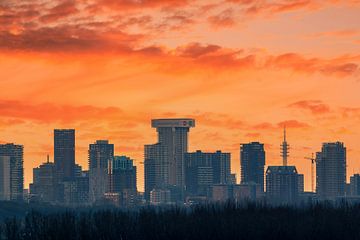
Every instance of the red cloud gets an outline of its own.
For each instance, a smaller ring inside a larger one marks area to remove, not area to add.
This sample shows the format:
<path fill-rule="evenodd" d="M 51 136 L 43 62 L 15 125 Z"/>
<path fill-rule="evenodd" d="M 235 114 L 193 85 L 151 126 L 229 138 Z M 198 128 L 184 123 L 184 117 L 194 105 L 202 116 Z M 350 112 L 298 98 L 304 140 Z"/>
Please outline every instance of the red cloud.
<path fill-rule="evenodd" d="M 202 45 L 199 43 L 190 43 L 190 44 L 183 46 L 179 47 L 176 49 L 176 53 L 180 56 L 187 57 L 195 58 L 206 55 L 212 53 L 214 53 L 221 49 L 221 47 L 216 45 L 205 45 L 207 46 Z"/>
<path fill-rule="evenodd" d="M 285 121 L 280 122 L 276 125 L 279 127 L 283 127 L 286 126 L 288 128 L 306 128 L 310 126 L 306 123 L 297 121 L 298 120 L 287 120 Z"/>
<path fill-rule="evenodd" d="M 208 19 L 209 24 L 215 28 L 222 27 L 229 27 L 235 25 L 235 21 L 234 12 L 232 9 L 229 9 L 222 11 L 220 14 L 211 16 Z"/>
<path fill-rule="evenodd" d="M 54 7 L 49 10 L 48 14 L 44 15 L 40 17 L 40 21 L 44 22 L 45 23 L 55 22 L 59 20 L 68 16 L 73 15 L 79 12 L 75 1 L 71 0 L 69 1 L 67 1 L 59 3 L 58 5 Z"/>
<path fill-rule="evenodd" d="M 311 58 L 307 59 L 300 55 L 295 53 L 288 53 L 280 55 L 274 57 L 270 57 L 265 65 L 277 68 L 287 68 L 297 72 L 302 72 L 311 73 L 320 72 L 327 75 L 332 75 L 345 76 L 354 74 L 358 69 L 358 64 L 353 62 L 347 62 L 353 59 L 341 58 L 327 60 L 316 58 Z M 359 61 L 359 57 L 355 57 L 355 61 Z"/>
<path fill-rule="evenodd" d="M 330 112 L 330 107 L 327 105 L 318 100 L 311 100 L 309 101 L 299 101 L 288 105 L 288 107 L 293 108 L 298 108 L 308 110 L 312 112 L 310 113 L 317 114 L 321 114 Z"/>
<path fill-rule="evenodd" d="M 61 105 L 61 106 L 48 103 L 35 105 L 17 101 L 0 100 L 0 116 L 7 117 L 32 120 L 45 123 L 52 122 L 62 122 L 66 123 L 84 120 L 92 120 L 96 119 L 100 116 L 105 119 L 108 118 L 119 117 L 120 118 L 122 114 L 122 110 L 118 108 L 112 107 L 103 108 L 87 105 L 81 106 Z"/>
<path fill-rule="evenodd" d="M 135 0 L 96 0 L 92 7 L 103 8 L 119 9 L 124 10 L 144 8 L 154 8 L 158 7 L 167 8 L 173 8 L 186 5 L 189 4 L 187 0 L 178 1 L 180 0 L 139 0 L 141 1 Z"/>

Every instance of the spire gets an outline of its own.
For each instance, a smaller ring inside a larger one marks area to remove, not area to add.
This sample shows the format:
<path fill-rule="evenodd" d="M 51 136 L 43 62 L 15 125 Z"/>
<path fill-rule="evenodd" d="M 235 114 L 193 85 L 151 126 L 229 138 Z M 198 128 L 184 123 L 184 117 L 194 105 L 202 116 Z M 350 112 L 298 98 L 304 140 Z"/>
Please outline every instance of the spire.
<path fill-rule="evenodd" d="M 281 145 L 281 154 L 283 162 L 283 166 L 287 166 L 287 159 L 289 155 L 288 156 L 289 150 L 289 146 L 286 140 L 286 126 L 284 126 L 283 137 L 283 143 Z"/>

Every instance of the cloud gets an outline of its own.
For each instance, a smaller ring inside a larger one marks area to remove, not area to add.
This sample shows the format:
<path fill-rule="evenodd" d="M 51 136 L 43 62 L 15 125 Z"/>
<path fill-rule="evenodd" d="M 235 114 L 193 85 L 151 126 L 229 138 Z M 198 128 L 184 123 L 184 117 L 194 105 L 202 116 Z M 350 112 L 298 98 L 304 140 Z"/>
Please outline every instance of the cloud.
<path fill-rule="evenodd" d="M 221 47 L 217 45 L 202 45 L 199 43 L 190 43 L 190 44 L 182 46 L 179 47 L 175 50 L 177 55 L 183 57 L 197 58 L 208 54 L 215 53 L 219 50 L 221 49 Z"/>
<path fill-rule="evenodd" d="M 233 9 L 229 8 L 229 9 L 224 10 L 220 13 L 219 14 L 208 17 L 208 21 L 212 27 L 217 28 L 231 27 L 231 26 L 235 25 L 235 18 Z"/>
<path fill-rule="evenodd" d="M 288 128 L 306 128 L 310 127 L 310 125 L 306 123 L 295 120 L 287 120 L 285 121 L 280 122 L 276 125 L 280 128 L 286 126 Z"/>
<path fill-rule="evenodd" d="M 243 11 L 247 14 L 252 15 L 271 15 L 286 12 L 296 11 L 304 9 L 312 9 L 320 7 L 322 5 L 318 1 L 304 0 L 287 0 L 273 1 L 251 0 L 227 0 L 227 2 L 231 2 L 243 7 Z"/>
<path fill-rule="evenodd" d="M 104 8 L 118 9 L 125 10 L 133 9 L 150 8 L 175 8 L 181 6 L 187 5 L 189 1 L 185 0 L 180 1 L 178 0 L 97 0 L 93 5 L 97 7 Z"/>
<path fill-rule="evenodd" d="M 315 114 L 320 114 L 329 113 L 330 111 L 330 107 L 322 102 L 323 101 L 315 100 L 305 100 L 303 101 L 298 101 L 287 106 L 290 108 L 294 108 L 308 110 L 312 113 Z"/>
<path fill-rule="evenodd" d="M 345 30 L 331 31 L 322 32 L 318 33 L 309 35 L 309 37 L 338 37 L 345 38 L 349 37 L 353 38 L 355 36 L 360 35 L 360 31 L 355 29 L 343 29 Z"/>
<path fill-rule="evenodd" d="M 80 121 L 95 120 L 99 118 L 99 116 L 104 119 L 108 118 L 121 117 L 123 113 L 121 109 L 114 107 L 108 107 L 104 108 L 88 105 L 79 106 L 65 105 L 57 105 L 49 103 L 37 104 L 31 104 L 19 101 L 0 100 L 0 115 L 4 117 L 18 118 L 24 120 L 32 120 L 36 122 L 45 123 L 59 122 L 66 123 L 70 123 Z"/>
<path fill-rule="evenodd" d="M 27 30 L 17 34 L 13 34 L 9 32 L 0 32 L 0 49 L 13 50 L 38 51 L 41 52 L 68 52 L 97 51 L 129 51 L 133 45 L 143 37 L 139 35 L 130 35 L 119 31 L 98 33 L 92 30 L 90 30 L 73 26 L 63 25 L 65 26 L 50 28 L 42 28 L 35 30 Z"/>
<path fill-rule="evenodd" d="M 269 57 L 267 61 L 266 65 L 269 66 L 280 69 L 281 68 L 285 68 L 290 69 L 296 72 L 313 73 L 321 73 L 327 75 L 336 75 L 342 77 L 351 75 L 356 73 L 359 67 L 358 63 L 360 60 L 360 56 L 357 56 L 353 59 L 345 57 L 330 59 L 310 58 L 306 58 L 298 54 L 294 53 L 287 53 L 276 56 Z M 357 62 L 348 62 L 353 60 Z"/>
<path fill-rule="evenodd" d="M 57 5 L 49 10 L 48 13 L 40 17 L 40 21 L 44 22 L 45 23 L 49 23 L 58 21 L 63 18 L 79 13 L 79 11 L 76 4 L 76 1 L 70 0 L 71 1 L 67 1 L 61 2 Z"/>

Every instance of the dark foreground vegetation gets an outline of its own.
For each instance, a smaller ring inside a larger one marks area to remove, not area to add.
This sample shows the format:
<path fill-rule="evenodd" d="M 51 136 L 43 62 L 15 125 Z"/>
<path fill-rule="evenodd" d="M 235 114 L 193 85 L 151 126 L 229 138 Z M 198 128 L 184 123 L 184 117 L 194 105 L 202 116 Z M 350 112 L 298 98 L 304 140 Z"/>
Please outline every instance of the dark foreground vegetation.
<path fill-rule="evenodd" d="M 209 240 L 214 239 L 234 240 L 239 239 L 264 239 L 268 240 L 291 239 L 360 239 L 360 205 L 343 205 L 339 207 L 325 204 L 308 206 L 303 208 L 281 207 L 273 207 L 252 204 L 240 205 L 229 203 L 222 205 L 208 205 L 189 208 L 144 208 L 134 211 L 123 211 L 114 209 L 92 210 L 70 210 L 46 213 L 35 211 L 30 211 L 22 217 L 11 217 L 1 222 L 1 239 L 54 239 L 63 240 L 82 239 L 86 240 L 117 239 L 150 240 L 205 239 Z"/>

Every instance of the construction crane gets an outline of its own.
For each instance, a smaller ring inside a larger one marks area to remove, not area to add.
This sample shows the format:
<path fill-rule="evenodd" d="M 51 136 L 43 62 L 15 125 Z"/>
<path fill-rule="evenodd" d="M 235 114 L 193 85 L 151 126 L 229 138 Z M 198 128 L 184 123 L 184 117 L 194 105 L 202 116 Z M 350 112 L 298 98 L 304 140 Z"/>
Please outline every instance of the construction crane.
<path fill-rule="evenodd" d="M 314 154 L 313 152 L 311 157 L 303 157 L 306 159 L 311 160 L 311 180 L 312 192 L 315 192 L 314 183 L 315 183 L 314 174 L 315 170 L 315 166 L 316 158 L 314 158 Z"/>

